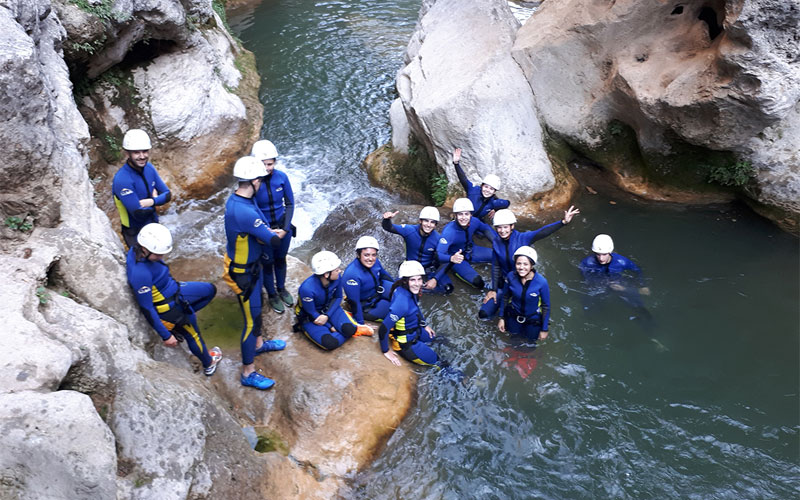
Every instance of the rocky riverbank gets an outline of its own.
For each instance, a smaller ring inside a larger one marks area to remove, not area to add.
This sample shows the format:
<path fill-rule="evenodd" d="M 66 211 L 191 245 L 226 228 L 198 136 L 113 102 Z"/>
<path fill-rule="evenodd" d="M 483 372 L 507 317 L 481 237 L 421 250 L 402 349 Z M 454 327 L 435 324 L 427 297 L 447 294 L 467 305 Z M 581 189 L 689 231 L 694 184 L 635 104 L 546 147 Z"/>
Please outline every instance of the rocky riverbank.
<path fill-rule="evenodd" d="M 219 372 L 207 380 L 184 349 L 164 349 L 140 314 L 126 283 L 123 248 L 111 225 L 108 180 L 121 162 L 119 144 L 123 130 L 141 126 L 154 138 L 154 161 L 178 199 L 204 195 L 229 182 L 229 167 L 257 135 L 262 119 L 257 97 L 258 78 L 250 55 L 226 32 L 221 14 L 209 0 L 142 2 L 18 0 L 0 6 L 3 68 L 0 136 L 10 151 L 0 170 L 6 188 L 0 200 L 0 261 L 4 359 L 0 363 L 0 431 L 4 437 L 0 460 L 0 498 L 332 498 L 345 486 L 344 479 L 366 464 L 399 422 L 411 404 L 415 378 L 409 367 L 395 368 L 382 357 L 374 339 L 358 338 L 335 353 L 322 353 L 289 329 L 289 317 L 264 316 L 264 332 L 290 342 L 286 351 L 260 357 L 256 365 L 279 382 L 266 395 L 238 385 L 239 349 L 227 349 Z M 210 258 L 195 266 L 175 266 L 180 280 L 212 275 L 219 263 Z M 297 260 L 291 263 L 292 289 L 309 270 Z M 261 437 L 260 452 L 253 450 L 247 436 Z M 220 285 L 220 301 L 225 302 L 225 287 Z"/>

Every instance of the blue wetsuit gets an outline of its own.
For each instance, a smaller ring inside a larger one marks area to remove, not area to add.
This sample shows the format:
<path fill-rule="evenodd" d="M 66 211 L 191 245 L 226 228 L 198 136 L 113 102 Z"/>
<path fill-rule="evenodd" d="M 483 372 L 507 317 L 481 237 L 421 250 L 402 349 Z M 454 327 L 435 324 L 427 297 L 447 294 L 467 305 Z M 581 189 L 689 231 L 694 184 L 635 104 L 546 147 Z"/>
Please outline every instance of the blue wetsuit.
<path fill-rule="evenodd" d="M 514 270 L 514 253 L 522 246 L 532 246 L 533 242 L 543 239 L 565 226 L 559 221 L 542 227 L 536 230 L 521 232 L 515 229 L 511 233 L 507 239 L 503 239 L 498 236 L 494 239 L 492 247 L 492 280 L 491 289 L 496 292 L 502 287 L 506 275 Z M 484 318 L 490 318 L 497 313 L 500 303 L 490 300 L 481 306 L 479 317 Z"/>
<path fill-rule="evenodd" d="M 436 353 L 427 345 L 432 339 L 424 327 L 425 321 L 419 306 L 419 299 L 403 286 L 398 286 L 392 295 L 390 308 L 379 329 L 379 341 L 382 352 L 386 353 L 389 349 L 389 333 L 391 332 L 399 347 L 399 352 L 401 356 L 409 361 L 423 365 L 434 365 L 438 364 L 439 359 Z"/>
<path fill-rule="evenodd" d="M 293 234 L 292 222 L 294 207 L 293 191 L 286 173 L 274 168 L 271 174 L 263 178 L 262 185 L 255 197 L 257 203 L 271 228 L 277 228 L 285 230 L 287 234 L 282 238 L 280 246 L 272 249 L 271 258 L 263 263 L 263 281 L 269 295 L 274 296 L 276 291 L 283 291 L 285 287 L 285 282 L 287 267 L 286 259 Z"/>
<path fill-rule="evenodd" d="M 344 282 L 343 289 L 353 317 L 358 324 L 363 324 L 366 319 L 372 321 L 380 321 L 387 314 L 389 307 L 388 293 L 395 279 L 384 270 L 378 258 L 372 268 L 368 269 L 356 258 L 349 264 L 340 278 Z"/>
<path fill-rule="evenodd" d="M 195 312 L 206 306 L 217 293 L 214 284 L 203 282 L 176 282 L 170 275 L 168 266 L 162 260 L 152 261 L 146 259 L 136 260 L 136 248 L 132 248 L 128 251 L 126 260 L 128 281 L 135 294 L 138 303 L 148 322 L 165 341 L 173 335 L 186 341 L 190 350 L 202 363 L 204 368 L 210 366 L 212 361 L 197 325 Z"/>
<path fill-rule="evenodd" d="M 423 233 L 419 224 L 393 224 L 390 219 L 383 219 L 382 226 L 384 230 L 402 236 L 406 245 L 406 260 L 415 260 L 421 263 L 426 272 L 425 280 L 437 279 L 437 286 L 432 290 L 423 289 L 423 293 L 429 292 L 445 294 L 453 292 L 453 285 L 446 273 L 446 266 L 440 266 L 436 249 L 441 235 L 434 229 L 427 235 Z"/>
<path fill-rule="evenodd" d="M 171 192 L 162 180 L 153 165 L 149 162 L 140 170 L 126 162 L 117 172 L 113 178 L 112 187 L 113 198 L 121 220 L 123 236 L 128 246 L 132 247 L 141 228 L 150 223 L 158 222 L 158 216 L 154 207 L 163 205 L 171 200 Z M 154 206 L 141 208 L 140 201 L 151 197 L 154 201 Z M 152 193 L 154 188 L 159 195 L 153 198 Z"/>
<path fill-rule="evenodd" d="M 619 294 L 622 299 L 634 307 L 644 309 L 644 303 L 637 288 L 645 287 L 642 270 L 631 260 L 616 253 L 610 253 L 611 259 L 608 264 L 600 264 L 594 254 L 585 257 L 581 262 L 579 267 L 584 280 L 589 287 L 589 296 L 598 295 L 606 291 L 610 291 L 615 294 Z M 617 291 L 610 288 L 611 284 L 619 284 L 625 287 L 622 291 Z M 632 279 L 636 287 L 629 286 Z M 584 308 L 588 308 L 588 304 L 584 304 Z"/>
<path fill-rule="evenodd" d="M 474 184 L 468 180 L 464 172 L 459 163 L 454 163 L 455 171 L 468 199 L 472 202 L 474 209 L 473 216 L 483 220 L 490 211 L 493 210 L 508 208 L 510 204 L 509 200 L 499 199 L 495 194 L 488 198 L 482 197 L 481 184 Z"/>
<path fill-rule="evenodd" d="M 261 262 L 263 252 L 270 252 L 270 246 L 280 244 L 280 239 L 269 227 L 264 216 L 253 200 L 233 193 L 227 200 L 225 213 L 226 253 L 224 257 L 224 279 L 237 295 L 244 319 L 244 325 L 241 339 L 242 363 L 248 365 L 254 362 L 256 338 L 261 335 L 262 281 Z"/>
<path fill-rule="evenodd" d="M 342 309 L 341 304 L 343 296 L 341 278 L 333 281 L 326 287 L 322 284 L 320 275 L 312 275 L 303 282 L 298 290 L 299 300 L 295 307 L 296 320 L 308 338 L 318 346 L 327 350 L 332 350 L 340 346 L 356 332 L 357 324 L 353 319 L 351 315 Z M 313 322 L 316 318 L 323 314 L 328 316 L 328 321 L 323 325 L 318 325 Z"/>
<path fill-rule="evenodd" d="M 474 236 L 477 232 L 491 241 L 495 240 L 496 234 L 491 227 L 473 216 L 466 228 L 459 225 L 457 220 L 452 221 L 445 226 L 437 245 L 437 253 L 440 262 L 444 263 L 454 271 L 457 277 L 479 289 L 484 288 L 484 279 L 472 268 L 471 263 L 483 263 L 491 261 L 492 252 L 490 248 L 474 245 Z M 459 265 L 450 263 L 450 257 L 456 254 L 460 249 L 465 258 Z"/>
<path fill-rule="evenodd" d="M 504 284 L 499 293 L 498 298 L 500 305 L 500 315 L 505 321 L 506 329 L 510 334 L 523 335 L 530 341 L 537 341 L 540 331 L 548 331 L 550 308 L 550 299 L 549 286 L 546 279 L 536 271 L 532 279 L 523 284 L 517 272 L 511 272 L 506 275 Z"/>

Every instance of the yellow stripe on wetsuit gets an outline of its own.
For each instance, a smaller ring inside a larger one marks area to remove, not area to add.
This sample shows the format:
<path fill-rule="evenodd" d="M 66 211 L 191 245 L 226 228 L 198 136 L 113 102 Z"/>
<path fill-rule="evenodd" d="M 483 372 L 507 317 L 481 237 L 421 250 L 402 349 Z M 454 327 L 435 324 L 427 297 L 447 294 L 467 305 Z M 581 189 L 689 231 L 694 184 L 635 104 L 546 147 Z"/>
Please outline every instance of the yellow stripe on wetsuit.
<path fill-rule="evenodd" d="M 154 284 L 152 287 L 152 299 L 154 304 L 160 303 L 165 301 L 165 298 L 161 291 L 157 289 L 157 288 Z M 170 310 L 170 308 L 168 304 L 165 303 L 155 306 L 156 310 L 159 314 L 166 312 Z"/>
<path fill-rule="evenodd" d="M 120 216 L 121 223 L 123 227 L 130 227 L 130 220 L 128 212 L 124 205 L 119 198 L 115 194 L 114 199 L 115 204 Z"/>

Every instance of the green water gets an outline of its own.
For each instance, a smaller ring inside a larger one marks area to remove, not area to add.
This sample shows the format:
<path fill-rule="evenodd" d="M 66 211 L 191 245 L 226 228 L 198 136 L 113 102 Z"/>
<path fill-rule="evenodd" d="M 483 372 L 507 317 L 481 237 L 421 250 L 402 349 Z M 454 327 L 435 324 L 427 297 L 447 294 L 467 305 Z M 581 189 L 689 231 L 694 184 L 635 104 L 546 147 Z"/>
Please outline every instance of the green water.
<path fill-rule="evenodd" d="M 237 300 L 218 296 L 204 308 L 197 312 L 198 325 L 205 341 L 208 346 L 218 346 L 225 352 L 238 353 L 240 349 L 241 332 L 243 327 L 243 317 Z M 239 356 L 237 354 L 231 357 Z"/>
<path fill-rule="evenodd" d="M 798 241 L 740 206 L 693 208 L 644 204 L 583 194 L 575 202 L 583 212 L 571 225 L 536 245 L 542 263 L 537 267 L 550 283 L 553 304 L 550 336 L 535 352 L 516 352 L 508 337 L 476 318 L 480 295 L 459 284 L 453 297 L 423 297 L 423 308 L 433 327 L 450 341 L 435 348 L 467 375 L 462 384 L 452 382 L 431 371 L 421 371 L 418 402 L 370 468 L 353 477 L 346 498 L 797 498 L 800 493 L 799 440 L 800 306 Z M 277 143 L 297 194 L 300 216 L 312 230 L 340 203 L 366 195 L 388 198 L 369 186 L 358 166 L 363 156 L 389 138 L 388 107 L 394 97 L 393 80 L 414 25 L 419 1 L 348 2 L 288 0 L 267 2 L 231 21 L 248 47 L 255 52 L 263 78 L 262 97 L 265 107 L 264 135 Z M 633 259 L 644 269 L 652 295 L 644 299 L 653 321 L 642 321 L 628 305 L 614 298 L 595 304 L 585 295 L 577 268 L 595 233 L 611 233 L 618 252 Z M 380 256 L 389 269 L 397 265 L 399 255 Z M 311 241 L 310 246 L 343 244 Z"/>

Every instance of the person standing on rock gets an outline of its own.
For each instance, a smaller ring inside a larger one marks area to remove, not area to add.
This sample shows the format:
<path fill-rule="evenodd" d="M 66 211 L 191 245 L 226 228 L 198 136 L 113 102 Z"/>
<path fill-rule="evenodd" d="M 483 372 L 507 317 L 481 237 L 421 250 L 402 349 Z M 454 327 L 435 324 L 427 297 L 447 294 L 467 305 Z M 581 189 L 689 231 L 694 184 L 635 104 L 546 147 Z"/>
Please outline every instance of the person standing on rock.
<path fill-rule="evenodd" d="M 606 234 L 597 234 L 592 243 L 592 254 L 582 260 L 579 266 L 584 281 L 590 288 L 588 297 L 604 294 L 607 290 L 618 296 L 638 311 L 643 319 L 650 320 L 651 316 L 645 306 L 641 295 L 650 295 L 650 290 L 645 285 L 642 271 L 632 260 L 613 252 L 614 246 L 612 238 Z M 589 309 L 588 302 L 583 308 Z"/>
<path fill-rule="evenodd" d="M 285 282 L 287 271 L 287 263 L 286 259 L 292 238 L 296 231 L 292 224 L 294 205 L 293 191 L 287 175 L 282 171 L 275 168 L 277 162 L 278 152 L 272 141 L 260 140 L 253 145 L 251 155 L 263 163 L 267 173 L 263 180 L 263 187 L 257 191 L 255 198 L 257 204 L 267 219 L 269 225 L 281 240 L 280 245 L 272 250 L 272 259 L 263 261 L 263 279 L 268 295 L 268 302 L 275 312 L 283 314 L 285 307 L 292 307 L 294 303 L 292 296 L 285 288 Z"/>
<path fill-rule="evenodd" d="M 437 254 L 440 262 L 448 264 L 458 278 L 480 290 L 484 288 L 485 284 L 480 274 L 472 268 L 471 263 L 486 263 L 491 261 L 493 251 L 489 248 L 474 245 L 474 237 L 476 233 L 482 235 L 492 242 L 496 236 L 493 229 L 473 215 L 473 204 L 468 198 L 459 198 L 454 202 L 453 211 L 457 219 L 447 224 L 437 245 Z"/>
<path fill-rule="evenodd" d="M 158 222 L 158 215 L 154 207 L 163 205 L 169 202 L 171 198 L 171 192 L 162 180 L 154 167 L 149 161 L 149 154 L 151 147 L 151 142 L 147 133 L 139 129 L 130 129 L 125 133 L 122 144 L 126 157 L 126 163 L 118 170 L 113 179 L 112 186 L 113 198 L 121 220 L 123 238 L 128 248 L 132 248 L 136 241 L 136 236 L 145 225 Z"/>
<path fill-rule="evenodd" d="M 356 258 L 348 265 L 343 274 L 344 284 L 344 291 L 349 308 L 358 324 L 364 324 L 365 320 L 374 321 L 381 321 L 389 309 L 388 291 L 394 282 L 394 278 L 385 270 L 378 259 L 379 243 L 373 236 L 362 236 L 356 242 Z"/>
<path fill-rule="evenodd" d="M 227 199 L 225 213 L 226 253 L 224 257 L 224 271 L 223 278 L 236 294 L 244 319 L 244 325 L 241 338 L 241 348 L 243 368 L 240 380 L 242 385 L 264 390 L 273 386 L 275 382 L 256 371 L 254 365 L 254 357 L 265 352 L 283 350 L 286 344 L 281 340 L 264 341 L 261 334 L 262 288 L 262 254 L 281 245 L 281 238 L 269 227 L 263 214 L 256 204 L 254 198 L 262 183 L 262 178 L 268 173 L 262 162 L 251 156 L 239 158 L 235 164 L 233 173 L 238 181 L 237 190 Z"/>
<path fill-rule="evenodd" d="M 340 278 L 342 271 L 340 267 L 341 261 L 332 251 L 321 251 L 314 255 L 311 260 L 313 274 L 302 283 L 298 291 L 298 302 L 295 307 L 296 321 L 294 331 L 301 331 L 316 345 L 325 350 L 334 350 L 353 336 L 372 335 L 371 328 L 357 323 L 350 314 L 342 309 L 341 304 L 343 297 L 342 286 Z"/>
<path fill-rule="evenodd" d="M 422 365 L 440 365 L 440 360 L 435 351 L 428 345 L 435 336 L 435 332 L 426 322 L 419 306 L 419 298 L 421 293 L 426 272 L 422 265 L 416 261 L 405 261 L 399 266 L 398 279 L 391 288 L 391 303 L 388 311 L 379 329 L 379 341 L 381 350 L 386 358 L 396 366 L 400 366 L 401 362 L 395 351 L 398 351 L 403 358 L 411 362 Z M 394 348 L 390 350 L 390 342 Z"/>
<path fill-rule="evenodd" d="M 206 306 L 216 294 L 216 288 L 213 284 L 204 282 L 176 282 L 162 258 L 172 250 L 173 242 L 170 231 L 163 224 L 151 223 L 142 228 L 137 235 L 137 241 L 132 245 L 127 254 L 127 279 L 148 322 L 161 337 L 165 346 L 174 347 L 181 341 L 185 340 L 190 350 L 201 362 L 206 376 L 213 376 L 222 357 L 220 347 L 207 349 L 198 327 L 195 312 Z"/>
<path fill-rule="evenodd" d="M 514 228 L 517 221 L 515 214 L 510 209 L 501 209 L 496 212 L 493 219 L 493 224 L 497 237 L 493 240 L 492 254 L 492 284 L 484 299 L 478 315 L 482 319 L 488 319 L 496 314 L 499 306 L 497 300 L 497 292 L 503 286 L 505 278 L 514 268 L 513 256 L 517 249 L 523 246 L 531 246 L 534 242 L 547 237 L 571 222 L 575 215 L 581 212 L 573 206 L 564 212 L 564 218 L 560 221 L 549 224 L 533 231 L 520 232 Z"/>
<path fill-rule="evenodd" d="M 515 270 L 507 274 L 503 287 L 499 290 L 498 299 L 500 306 L 500 318 L 498 322 L 498 329 L 502 332 L 508 332 L 515 336 L 519 335 L 534 343 L 538 340 L 547 338 L 549 329 L 550 299 L 549 286 L 546 279 L 534 269 L 538 259 L 537 251 L 528 246 L 522 246 L 514 252 L 514 260 Z"/>
<path fill-rule="evenodd" d="M 469 181 L 460 165 L 461 154 L 462 152 L 461 148 L 456 148 L 453 153 L 453 164 L 459 180 L 466 194 L 466 196 L 472 203 L 475 208 L 472 215 L 482 221 L 492 220 L 496 210 L 508 208 L 510 204 L 509 200 L 499 199 L 496 195 L 496 191 L 500 189 L 501 184 L 498 176 L 494 174 L 489 174 L 484 177 L 479 186 Z"/>
<path fill-rule="evenodd" d="M 403 236 L 406 246 L 406 260 L 417 260 L 426 271 L 425 282 L 422 292 L 430 292 L 442 294 L 448 294 L 452 292 L 454 287 L 446 272 L 446 266 L 440 266 L 436 249 L 440 236 L 436 228 L 440 218 L 438 210 L 431 206 L 426 206 L 419 213 L 419 224 L 393 224 L 392 219 L 398 212 L 387 212 L 383 214 L 382 228 L 386 231 Z"/>

